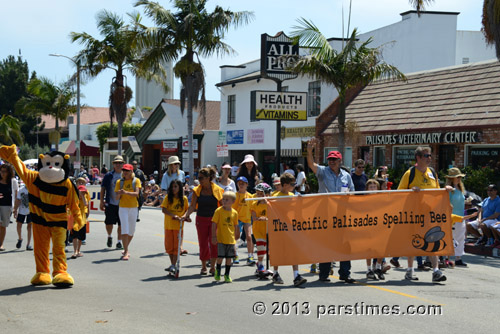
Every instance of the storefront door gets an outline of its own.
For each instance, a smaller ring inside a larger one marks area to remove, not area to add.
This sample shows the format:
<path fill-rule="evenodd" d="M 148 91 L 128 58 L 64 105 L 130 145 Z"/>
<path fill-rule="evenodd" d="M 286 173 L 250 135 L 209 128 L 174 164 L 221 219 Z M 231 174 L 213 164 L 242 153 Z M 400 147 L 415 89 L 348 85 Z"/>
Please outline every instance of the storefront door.
<path fill-rule="evenodd" d="M 439 170 L 446 170 L 452 167 L 455 163 L 455 154 L 456 146 L 454 145 L 440 145 L 439 148 L 439 164 L 438 166 Z"/>

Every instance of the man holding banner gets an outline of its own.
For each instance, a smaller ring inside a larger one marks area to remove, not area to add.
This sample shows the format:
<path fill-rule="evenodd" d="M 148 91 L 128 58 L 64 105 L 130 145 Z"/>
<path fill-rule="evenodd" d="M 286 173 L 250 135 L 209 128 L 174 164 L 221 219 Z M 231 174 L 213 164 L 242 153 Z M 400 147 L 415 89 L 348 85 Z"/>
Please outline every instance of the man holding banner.
<path fill-rule="evenodd" d="M 430 167 L 431 157 L 431 147 L 417 147 L 415 154 L 416 164 L 405 172 L 399 184 L 398 189 L 412 189 L 415 191 L 420 191 L 420 189 L 425 189 L 440 188 L 437 173 Z M 432 282 L 439 282 L 446 281 L 446 277 L 439 269 L 439 265 L 438 256 L 431 255 L 429 257 L 431 261 L 433 269 Z M 418 280 L 418 277 L 414 276 L 413 261 L 414 263 L 414 256 L 408 256 L 408 268 L 404 278 L 407 280 Z M 446 186 L 447 191 L 451 191 L 451 186 Z"/>
<path fill-rule="evenodd" d="M 350 174 L 341 168 L 342 156 L 340 152 L 336 151 L 330 151 L 327 157 L 328 166 L 321 166 L 314 162 L 313 149 L 317 143 L 317 139 L 313 137 L 308 143 L 307 148 L 307 159 L 309 168 L 314 172 L 318 179 L 319 193 L 329 193 L 354 191 L 354 185 Z M 355 283 L 355 280 L 350 277 L 351 261 L 340 261 L 339 279 L 349 283 Z M 331 281 L 328 277 L 331 267 L 331 262 L 319 263 L 319 280 L 326 282 Z"/>

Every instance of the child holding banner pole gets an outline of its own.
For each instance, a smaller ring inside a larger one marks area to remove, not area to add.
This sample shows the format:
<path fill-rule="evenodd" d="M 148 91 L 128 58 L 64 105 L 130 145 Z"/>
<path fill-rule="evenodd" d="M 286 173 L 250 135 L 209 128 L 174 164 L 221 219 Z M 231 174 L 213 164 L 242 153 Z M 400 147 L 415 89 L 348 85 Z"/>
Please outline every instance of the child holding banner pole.
<path fill-rule="evenodd" d="M 378 258 L 377 257 L 375 267 L 375 271 L 373 271 L 372 266 L 372 259 L 368 259 L 366 260 L 367 266 L 367 279 L 370 279 L 377 280 L 377 276 L 379 280 L 385 280 L 385 277 L 383 272 L 382 269 L 383 258 Z M 380 184 L 377 180 L 373 179 L 369 179 L 366 183 L 366 191 L 375 191 L 380 190 Z"/>
<path fill-rule="evenodd" d="M 267 233 L 267 224 L 268 220 L 267 215 L 267 204 L 265 200 L 260 200 L 252 202 L 251 211 L 253 223 L 253 233 L 256 240 L 257 254 L 258 260 L 256 274 L 261 278 L 265 277 L 270 273 L 265 270 L 263 262 L 264 256 L 266 255 L 267 243 L 266 235 Z M 271 193 L 272 189 L 267 183 L 261 183 L 255 186 L 256 193 L 256 197 L 267 197 Z"/>
<path fill-rule="evenodd" d="M 282 190 L 272 196 L 274 197 L 285 196 L 294 196 L 293 192 L 295 188 L 296 183 L 295 182 L 295 177 L 291 174 L 286 172 L 281 175 L 280 180 Z M 298 271 L 298 265 L 292 265 L 293 272 L 294 276 L 294 286 L 298 287 L 307 282 L 307 280 L 300 275 Z M 283 281 L 280 276 L 278 272 L 278 267 L 274 266 L 273 282 L 277 284 L 283 284 Z"/>

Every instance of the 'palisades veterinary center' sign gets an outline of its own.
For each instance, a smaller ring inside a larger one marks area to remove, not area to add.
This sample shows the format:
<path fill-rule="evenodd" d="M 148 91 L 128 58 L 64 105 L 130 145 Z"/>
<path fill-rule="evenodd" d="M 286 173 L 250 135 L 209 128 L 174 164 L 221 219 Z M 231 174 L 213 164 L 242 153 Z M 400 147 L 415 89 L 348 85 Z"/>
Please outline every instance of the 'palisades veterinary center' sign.
<path fill-rule="evenodd" d="M 398 134 L 366 136 L 366 145 L 394 145 L 398 144 L 402 145 L 409 144 L 423 144 L 446 143 L 473 143 L 478 142 L 478 133 L 475 131 L 466 132 L 424 133 Z"/>

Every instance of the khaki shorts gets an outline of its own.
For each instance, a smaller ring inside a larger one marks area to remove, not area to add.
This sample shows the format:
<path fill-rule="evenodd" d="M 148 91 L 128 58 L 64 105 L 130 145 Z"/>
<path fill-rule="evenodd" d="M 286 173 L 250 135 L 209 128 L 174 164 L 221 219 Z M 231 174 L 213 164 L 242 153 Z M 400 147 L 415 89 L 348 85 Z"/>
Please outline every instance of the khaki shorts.
<path fill-rule="evenodd" d="M 10 206 L 0 206 L 0 226 L 4 227 L 8 227 L 10 223 L 10 218 L 12 211 L 12 207 Z"/>

